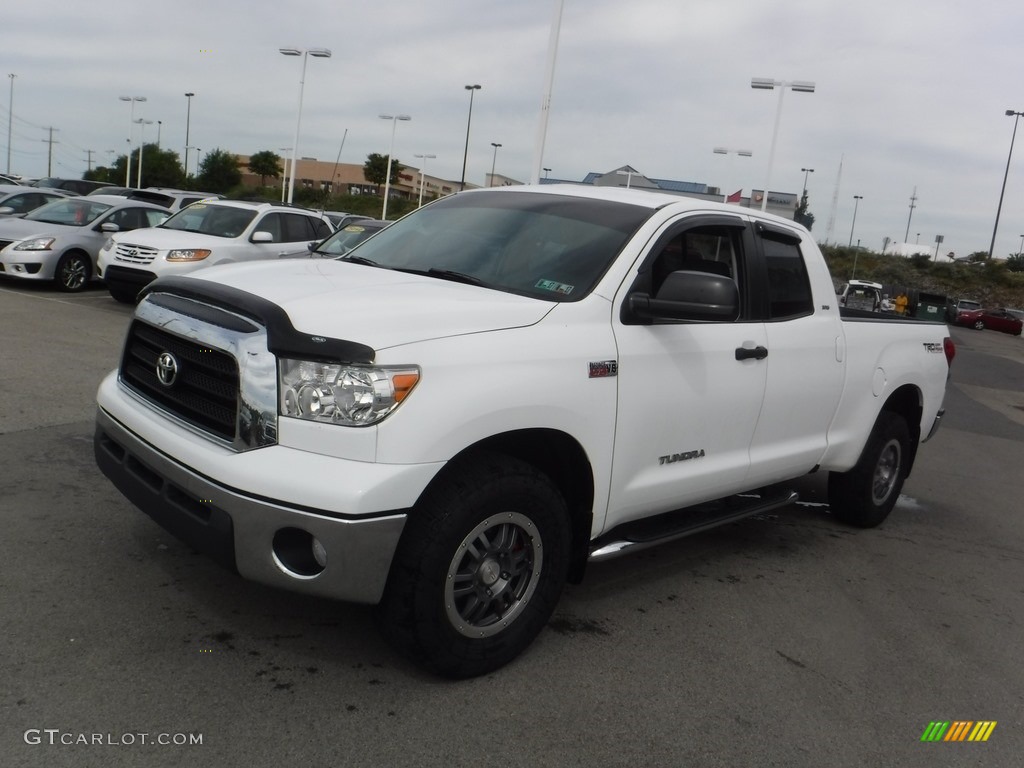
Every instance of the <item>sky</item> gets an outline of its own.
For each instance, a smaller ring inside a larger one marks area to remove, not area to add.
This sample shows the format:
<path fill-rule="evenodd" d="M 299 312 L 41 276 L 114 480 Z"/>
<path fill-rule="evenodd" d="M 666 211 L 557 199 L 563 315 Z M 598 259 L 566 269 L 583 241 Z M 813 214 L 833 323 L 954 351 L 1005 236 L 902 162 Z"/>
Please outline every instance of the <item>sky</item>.
<path fill-rule="evenodd" d="M 590 171 L 603 173 L 628 164 L 649 177 L 705 183 L 729 191 L 765 188 L 775 116 L 781 118 L 769 187 L 799 195 L 805 178 L 818 242 L 855 243 L 880 251 L 884 239 L 934 246 L 937 234 L 945 237 L 938 254 L 962 256 L 989 248 L 1016 119 L 1005 111 L 1024 111 L 1024 5 L 992 0 L 564 0 L 543 162 L 551 177 L 579 181 Z M 180 0 L 171 4 L 124 0 L 4 3 L 0 34 L 0 169 L 6 170 L 10 123 L 10 171 L 32 177 L 47 173 L 49 128 L 53 126 L 52 175 L 78 177 L 92 164 L 102 164 L 126 149 L 131 109 L 119 96 L 144 96 L 133 116 L 151 121 L 143 137 L 184 154 L 187 112 L 190 145 L 245 154 L 268 150 L 289 155 L 296 127 L 302 58 L 281 56 L 279 48 L 329 48 L 332 58 L 308 58 L 298 153 L 305 157 L 361 164 L 370 152 L 388 153 L 393 124 L 378 115 L 408 114 L 413 119 L 395 125 L 394 158 L 419 168 L 415 154 L 434 154 L 425 172 L 455 181 L 461 179 L 471 85 L 482 85 L 474 92 L 466 180 L 482 186 L 490 170 L 525 182 L 531 178 L 556 0 Z M 1009 167 L 994 253 L 997 258 L 1021 251 L 1024 234 L 1024 136 Z M 779 91 L 753 90 L 754 77 L 816 83 L 815 93 L 785 92 L 779 114 Z M 752 151 L 752 157 L 713 154 L 714 147 Z"/>

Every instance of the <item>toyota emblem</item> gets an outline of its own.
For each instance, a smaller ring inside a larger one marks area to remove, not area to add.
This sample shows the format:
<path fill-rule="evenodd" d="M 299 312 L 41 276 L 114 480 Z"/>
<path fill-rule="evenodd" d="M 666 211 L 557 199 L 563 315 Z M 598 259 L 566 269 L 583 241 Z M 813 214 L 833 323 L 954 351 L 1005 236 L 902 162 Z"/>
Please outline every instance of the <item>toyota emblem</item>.
<path fill-rule="evenodd" d="M 164 387 L 171 387 L 175 383 L 178 373 L 178 363 L 175 357 L 169 352 L 164 351 L 158 356 L 156 366 L 156 374 L 159 381 Z"/>

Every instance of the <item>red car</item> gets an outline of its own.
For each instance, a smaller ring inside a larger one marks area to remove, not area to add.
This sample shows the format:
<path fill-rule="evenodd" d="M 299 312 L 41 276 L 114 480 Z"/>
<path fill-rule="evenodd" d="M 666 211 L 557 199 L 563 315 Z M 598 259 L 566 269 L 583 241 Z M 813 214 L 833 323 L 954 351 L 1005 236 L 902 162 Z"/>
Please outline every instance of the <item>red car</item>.
<path fill-rule="evenodd" d="M 974 328 L 980 330 L 987 328 L 1015 335 L 1021 335 L 1023 322 L 1020 318 L 1003 308 L 966 310 L 960 311 L 955 320 L 955 324 Z"/>

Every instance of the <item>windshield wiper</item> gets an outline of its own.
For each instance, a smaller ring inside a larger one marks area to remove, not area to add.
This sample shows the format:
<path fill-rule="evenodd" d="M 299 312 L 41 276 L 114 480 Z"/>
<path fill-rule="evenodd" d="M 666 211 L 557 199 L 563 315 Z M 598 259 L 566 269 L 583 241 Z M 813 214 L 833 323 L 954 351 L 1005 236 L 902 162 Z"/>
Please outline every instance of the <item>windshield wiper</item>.
<path fill-rule="evenodd" d="M 383 266 L 372 260 L 359 256 L 344 255 L 336 258 L 336 260 L 359 264 L 368 266 L 379 267 Z M 325 255 L 329 255 L 324 252 L 316 251 L 318 253 L 325 253 Z"/>
<path fill-rule="evenodd" d="M 475 276 L 465 273 L 453 270 L 432 267 L 426 270 L 409 268 L 396 268 L 397 271 L 429 276 L 436 277 L 447 280 L 478 286 L 489 287 L 486 282 Z"/>

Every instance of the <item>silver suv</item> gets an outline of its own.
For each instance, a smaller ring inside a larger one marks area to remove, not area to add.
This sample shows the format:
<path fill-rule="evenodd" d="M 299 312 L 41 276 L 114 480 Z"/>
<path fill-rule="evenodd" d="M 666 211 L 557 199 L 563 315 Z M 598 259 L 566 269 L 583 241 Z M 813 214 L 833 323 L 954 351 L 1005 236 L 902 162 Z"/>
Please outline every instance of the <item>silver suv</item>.
<path fill-rule="evenodd" d="M 284 204 L 218 200 L 194 203 L 178 212 L 156 227 L 112 236 L 100 252 L 98 262 L 99 273 L 114 299 L 127 303 L 134 302 L 140 290 L 158 276 L 187 274 L 201 268 L 226 263 L 273 259 L 302 248 L 308 243 L 322 240 L 332 233 L 332 226 L 317 212 Z"/>

